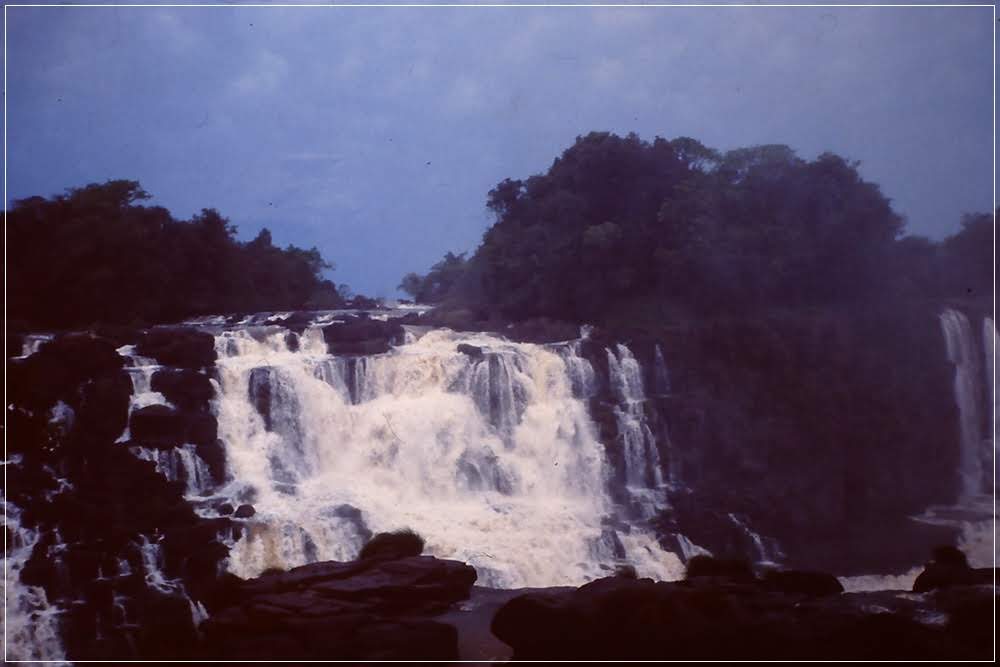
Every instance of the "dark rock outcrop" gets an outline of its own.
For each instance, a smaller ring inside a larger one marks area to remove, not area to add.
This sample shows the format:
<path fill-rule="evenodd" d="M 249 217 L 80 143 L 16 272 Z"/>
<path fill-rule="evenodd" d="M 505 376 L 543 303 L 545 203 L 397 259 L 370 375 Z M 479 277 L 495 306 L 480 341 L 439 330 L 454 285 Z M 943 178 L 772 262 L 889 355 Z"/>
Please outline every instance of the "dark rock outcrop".
<path fill-rule="evenodd" d="M 309 326 L 316 314 L 309 311 L 296 311 L 280 322 L 280 325 L 288 329 L 295 334 L 300 334 Z"/>
<path fill-rule="evenodd" d="M 321 329 L 331 354 L 340 355 L 368 355 L 385 353 L 394 345 L 401 344 L 404 338 L 404 330 L 398 320 L 383 321 L 364 317 L 349 316 L 342 322 L 336 322 Z"/>
<path fill-rule="evenodd" d="M 421 555 L 424 547 L 424 540 L 419 536 L 410 530 L 402 530 L 391 533 L 380 533 L 374 536 L 362 549 L 359 555 L 359 560 L 374 559 L 394 559 Z"/>
<path fill-rule="evenodd" d="M 249 518 L 255 515 L 256 511 L 253 505 L 247 504 L 241 504 L 236 510 L 233 517 L 240 519 Z"/>
<path fill-rule="evenodd" d="M 461 343 L 456 348 L 458 352 L 466 355 L 474 360 L 478 360 L 482 359 L 484 355 L 482 347 Z"/>
<path fill-rule="evenodd" d="M 456 628 L 429 618 L 446 610 L 454 603 L 467 598 L 476 578 L 475 569 L 461 563 L 420 556 L 397 559 L 369 559 L 343 563 L 333 562 L 315 563 L 281 573 L 268 574 L 248 581 L 230 580 L 224 603 L 202 627 L 212 657 L 228 659 L 266 659 L 289 660 L 318 659 L 425 659 L 452 660 L 458 657 Z"/>
<path fill-rule="evenodd" d="M 207 440 L 194 443 L 196 446 L 196 453 L 207 465 L 215 483 L 221 485 L 227 480 L 225 446 L 221 440 L 216 439 L 212 441 Z M 208 428 L 208 424 L 206 421 L 205 425 L 206 431 Z"/>
<path fill-rule="evenodd" d="M 38 352 L 24 359 L 9 361 L 7 370 L 10 388 L 9 402 L 32 411 L 49 410 L 59 399 L 73 406 L 77 401 L 76 391 L 83 383 L 120 372 L 124 365 L 124 360 L 117 352 L 114 344 L 104 339 L 84 334 L 66 334 L 43 344 Z"/>
<path fill-rule="evenodd" d="M 993 568 L 971 568 L 964 553 L 955 547 L 947 546 L 935 548 L 931 562 L 927 563 L 924 569 L 914 582 L 912 591 L 921 593 L 933 590 L 961 586 L 992 584 L 995 580 L 995 573 Z"/>
<path fill-rule="evenodd" d="M 39 538 L 21 573 L 22 584 L 42 587 L 48 599 L 66 610 L 59 618 L 61 640 L 69 660 L 187 659 L 196 655 L 200 640 L 192 616 L 192 602 L 213 591 L 220 561 L 229 551 L 217 538 L 229 519 L 202 520 L 185 500 L 183 484 L 165 480 L 152 462 L 136 458 L 125 445 L 115 442 L 126 425 L 132 384 L 112 341 L 90 336 L 70 335 L 56 338 L 29 358 L 10 366 L 7 420 L 11 484 L 5 491 L 5 499 L 21 509 L 21 524 L 38 532 Z"/>
<path fill-rule="evenodd" d="M 269 367 L 259 367 L 251 370 L 248 380 L 248 392 L 250 401 L 264 420 L 265 428 L 270 430 L 272 426 L 271 419 L 271 402 L 272 398 L 271 383 L 271 378 L 274 371 Z"/>
<path fill-rule="evenodd" d="M 188 443 L 199 445 L 210 445 L 216 443 L 217 433 L 217 424 L 214 416 L 204 412 L 183 412 L 164 405 L 151 405 L 133 411 L 129 422 L 132 440 L 139 444 L 164 449 L 178 446 Z"/>
<path fill-rule="evenodd" d="M 713 578 L 739 582 L 751 582 L 756 580 L 749 564 L 746 560 L 730 559 L 721 559 L 700 555 L 692 557 L 687 565 L 686 575 L 689 580 L 701 577 Z"/>
<path fill-rule="evenodd" d="M 574 323 L 545 317 L 537 317 L 511 323 L 500 331 L 503 335 L 514 341 L 529 343 L 551 343 L 576 339 L 580 337 L 580 326 Z"/>
<path fill-rule="evenodd" d="M 139 355 L 155 358 L 161 364 L 180 368 L 197 369 L 212 366 L 216 360 L 215 341 L 211 334 L 190 328 L 178 327 L 157 327 L 146 332 L 135 347 Z"/>
<path fill-rule="evenodd" d="M 92 437 L 103 440 L 111 440 L 117 438 L 124 430 L 128 421 L 130 399 L 133 388 L 132 382 L 128 375 L 119 371 L 99 375 L 83 385 L 79 395 L 80 399 L 75 411 L 78 428 Z"/>
<path fill-rule="evenodd" d="M 792 570 L 773 570 L 765 573 L 762 578 L 762 586 L 770 591 L 798 595 L 820 597 L 839 594 L 844 592 L 844 588 L 837 578 L 829 573 Z"/>
<path fill-rule="evenodd" d="M 772 591 L 756 582 L 738 582 L 702 576 L 681 582 L 657 582 L 610 576 L 569 591 L 538 591 L 516 597 L 498 610 L 492 624 L 492 633 L 514 648 L 514 659 L 562 660 L 585 659 L 607 660 L 652 659 L 689 660 L 939 659 L 986 659 L 992 655 L 990 604 L 994 601 L 993 589 L 982 587 L 955 589 L 952 599 L 927 598 L 913 599 L 895 593 L 845 594 L 826 596 Z"/>
<path fill-rule="evenodd" d="M 169 401 L 182 410 L 195 411 L 209 411 L 209 402 L 214 396 L 214 389 L 208 376 L 190 369 L 161 369 L 154 373 L 151 380 L 151 389 L 162 394 Z"/>

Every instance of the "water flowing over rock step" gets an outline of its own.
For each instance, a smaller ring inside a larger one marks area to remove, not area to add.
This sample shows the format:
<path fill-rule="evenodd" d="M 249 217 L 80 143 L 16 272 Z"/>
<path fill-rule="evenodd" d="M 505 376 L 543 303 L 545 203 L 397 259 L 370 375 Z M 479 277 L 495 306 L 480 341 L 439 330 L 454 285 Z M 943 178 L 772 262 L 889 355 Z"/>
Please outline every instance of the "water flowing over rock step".
<path fill-rule="evenodd" d="M 258 514 L 233 546 L 228 563 L 230 571 L 249 578 L 273 567 L 292 567 L 313 561 L 354 557 L 369 532 L 409 525 L 427 538 L 431 554 L 470 561 L 487 584 L 502 587 L 581 582 L 608 572 L 621 560 L 631 561 L 644 573 L 665 578 L 682 570 L 678 558 L 662 550 L 651 531 L 639 522 L 660 499 L 655 469 L 660 465 L 651 433 L 642 426 L 646 414 L 636 407 L 626 420 L 642 441 L 627 458 L 636 468 L 628 504 L 617 504 L 609 494 L 617 458 L 610 462 L 589 414 L 587 401 L 608 383 L 581 354 L 580 339 L 545 346 L 517 343 L 491 334 L 430 330 L 394 342 L 390 353 L 361 356 L 330 355 L 330 331 L 338 332 L 336 342 L 354 343 L 371 335 L 399 336 L 395 323 L 361 318 L 303 329 L 293 350 L 282 328 L 225 330 L 216 336 L 218 390 L 214 403 L 232 482 L 224 491 L 254 504 Z M 617 347 L 612 375 L 627 372 L 628 398 L 642 403 L 640 367 L 624 346 Z M 530 554 L 536 550 L 572 555 L 558 571 Z M 602 520 L 620 514 L 621 537 L 607 538 Z M 341 516 L 343 507 L 355 508 L 355 516 Z M 619 395 L 608 390 L 606 401 L 619 401 Z"/>

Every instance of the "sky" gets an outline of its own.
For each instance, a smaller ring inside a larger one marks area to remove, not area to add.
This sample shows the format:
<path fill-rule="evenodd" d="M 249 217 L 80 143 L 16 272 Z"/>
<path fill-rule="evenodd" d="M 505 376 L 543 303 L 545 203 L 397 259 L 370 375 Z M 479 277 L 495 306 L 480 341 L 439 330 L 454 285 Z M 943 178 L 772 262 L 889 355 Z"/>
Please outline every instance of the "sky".
<path fill-rule="evenodd" d="M 60 193 L 67 188 L 121 177 L 137 181 L 179 219 L 213 206 L 234 223 L 246 241 L 268 226 L 277 245 L 315 246 L 337 267 L 330 277 L 368 295 L 391 297 L 405 272 L 423 272 L 447 251 L 473 251 L 492 220 L 485 207 L 487 192 L 499 181 L 543 172 L 579 136 L 590 131 L 637 132 L 642 138 L 690 136 L 720 150 L 770 143 L 787 144 L 808 160 L 827 150 L 860 162 L 862 176 L 877 183 L 907 221 L 908 233 L 940 238 L 958 230 L 961 213 L 993 209 L 993 8 L 794 7 L 583 7 L 263 8 L 233 7 L 86 8 L 82 7 L 6 7 L 7 200 Z"/>

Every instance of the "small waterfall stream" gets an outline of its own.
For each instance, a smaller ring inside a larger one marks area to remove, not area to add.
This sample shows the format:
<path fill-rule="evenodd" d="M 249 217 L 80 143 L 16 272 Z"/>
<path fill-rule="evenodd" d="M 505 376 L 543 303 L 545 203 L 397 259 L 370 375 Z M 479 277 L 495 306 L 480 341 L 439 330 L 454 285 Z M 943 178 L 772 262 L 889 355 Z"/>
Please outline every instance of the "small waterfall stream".
<path fill-rule="evenodd" d="M 49 601 L 44 590 L 37 586 L 28 586 L 20 583 L 21 573 L 40 537 L 37 532 L 23 526 L 21 522 L 21 509 L 4 500 L 8 548 L 5 559 L 4 586 L 4 607 L 3 649 L 4 659 L 26 661 L 61 661 L 65 658 L 60 632 L 59 617 L 64 610 Z"/>
<path fill-rule="evenodd" d="M 968 318 L 959 310 L 947 309 L 940 316 L 948 357 L 955 367 L 954 398 L 959 410 L 960 461 L 959 466 L 960 490 L 960 502 L 971 503 L 979 496 L 992 493 L 994 485 L 995 421 L 994 349 L 997 333 L 992 321 L 987 317 L 983 324 L 982 346 L 976 342 Z"/>

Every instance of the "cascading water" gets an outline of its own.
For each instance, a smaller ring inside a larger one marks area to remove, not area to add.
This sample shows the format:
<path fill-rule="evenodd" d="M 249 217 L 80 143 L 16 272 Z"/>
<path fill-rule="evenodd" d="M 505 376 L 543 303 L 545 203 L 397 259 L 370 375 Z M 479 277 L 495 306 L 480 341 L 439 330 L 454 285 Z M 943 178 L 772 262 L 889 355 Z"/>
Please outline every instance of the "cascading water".
<path fill-rule="evenodd" d="M 207 464 L 196 454 L 196 445 L 186 444 L 180 447 L 162 449 L 140 446 L 133 446 L 129 449 L 137 458 L 154 462 L 157 471 L 169 480 L 184 482 L 188 496 L 202 496 L 208 494 L 215 484 Z M 152 377 L 162 367 L 153 360 L 136 354 L 133 346 L 123 346 L 117 351 L 129 361 L 126 369 L 132 381 L 133 390 L 130 402 L 130 412 L 152 405 L 174 406 L 160 393 L 152 390 Z M 131 436 L 129 427 L 127 426 L 117 442 L 127 442 Z"/>
<path fill-rule="evenodd" d="M 994 506 L 996 434 L 995 350 L 997 334 L 992 318 L 984 318 L 981 330 L 982 341 L 976 341 L 967 316 L 956 309 L 946 309 L 939 317 L 946 344 L 948 359 L 955 366 L 954 400 L 959 410 L 959 497 L 954 505 L 929 507 L 915 519 L 927 523 L 949 526 L 959 529 L 958 545 L 966 554 L 972 567 L 991 567 L 995 562 L 994 523 L 995 519 Z"/>
<path fill-rule="evenodd" d="M 983 321 L 983 340 L 985 361 L 984 368 L 986 376 L 986 383 L 988 398 L 987 410 L 988 418 L 987 422 L 989 431 L 987 437 L 992 443 L 992 458 L 990 472 L 995 487 L 995 466 L 997 450 L 998 432 L 998 415 L 1000 406 L 996 390 L 996 354 L 1000 339 L 994 321 L 988 317 Z"/>
<path fill-rule="evenodd" d="M 664 357 L 661 346 L 657 344 L 654 349 L 654 365 L 653 369 L 654 385 L 654 392 L 658 395 L 669 395 L 671 392 L 671 383 L 669 370 Z"/>
<path fill-rule="evenodd" d="M 53 334 L 27 334 L 22 341 L 22 348 L 20 358 L 25 358 L 39 351 L 43 344 L 53 339 Z"/>
<path fill-rule="evenodd" d="M 954 397 L 959 409 L 960 447 L 959 465 L 960 499 L 967 502 L 978 496 L 992 491 L 993 437 L 984 435 L 981 417 L 983 400 L 982 383 L 982 364 L 980 360 L 980 352 L 983 348 L 976 344 L 969 321 L 963 313 L 953 309 L 947 309 L 939 316 L 946 343 L 948 358 L 955 365 Z M 995 337 L 995 329 L 992 334 L 983 338 Z"/>
<path fill-rule="evenodd" d="M 159 449 L 135 446 L 130 449 L 140 459 L 151 461 L 155 464 L 157 471 L 169 480 L 183 482 L 186 486 L 186 495 L 191 496 L 200 496 L 208 494 L 214 486 L 214 482 L 207 464 L 196 454 L 196 445 L 188 444 L 181 447 L 166 449 Z"/>
<path fill-rule="evenodd" d="M 286 568 L 317 560 L 352 559 L 371 533 L 410 527 L 426 539 L 428 553 L 469 562 L 477 568 L 480 585 L 510 587 L 577 584 L 603 575 L 615 564 L 627 560 L 641 575 L 670 580 L 683 575 L 679 558 L 661 548 L 651 534 L 636 526 L 615 532 L 606 526 L 617 513 L 608 493 L 609 467 L 585 402 L 594 391 L 594 372 L 572 343 L 549 347 L 514 343 L 486 334 L 459 334 L 441 329 L 413 333 L 387 354 L 364 357 L 329 356 L 321 330 L 307 327 L 292 351 L 284 328 L 256 327 L 220 333 L 216 338 L 218 380 L 214 407 L 232 481 L 221 493 L 241 502 L 252 502 L 257 510 L 232 548 L 227 567 L 238 576 L 249 577 L 273 567 Z M 634 465 L 630 478 L 645 488 L 660 484 L 655 447 L 638 413 L 624 415 L 635 422 Z M 619 349 L 617 379 L 634 384 L 639 368 L 633 357 Z M 641 385 L 622 388 L 641 410 Z"/>
<path fill-rule="evenodd" d="M 31 555 L 39 538 L 38 533 L 22 525 L 20 509 L 6 500 L 3 504 L 6 519 L 7 543 L 4 584 L 5 615 L 3 633 L 3 654 L 6 660 L 39 661 L 63 661 L 65 656 L 59 632 L 59 616 L 63 610 L 48 601 L 45 591 L 41 587 L 24 585 L 20 581 L 21 572 Z"/>
<path fill-rule="evenodd" d="M 636 501 L 642 515 L 647 519 L 663 501 L 661 490 L 664 486 L 663 470 L 656 438 L 649 426 L 644 405 L 646 398 L 640 365 L 626 345 L 617 344 L 615 351 L 607 350 L 611 389 L 617 400 L 617 404 L 614 409 L 624 454 L 626 487 Z"/>

